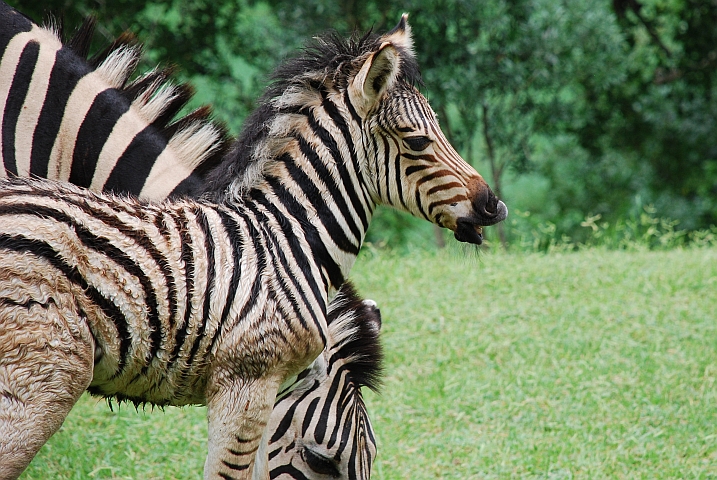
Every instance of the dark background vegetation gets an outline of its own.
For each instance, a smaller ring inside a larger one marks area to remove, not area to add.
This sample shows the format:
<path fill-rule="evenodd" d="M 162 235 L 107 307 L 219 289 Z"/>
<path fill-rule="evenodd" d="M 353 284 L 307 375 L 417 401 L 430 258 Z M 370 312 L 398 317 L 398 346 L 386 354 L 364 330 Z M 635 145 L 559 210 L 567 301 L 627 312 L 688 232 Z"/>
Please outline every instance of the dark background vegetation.
<path fill-rule="evenodd" d="M 695 230 L 714 228 L 717 218 L 717 0 L 459 0 L 437 1 L 234 0 L 174 0 L 170 1 L 122 0 L 10 0 L 10 4 L 39 22 L 47 11 L 62 12 L 66 25 L 77 25 L 85 15 L 94 14 L 99 18 L 99 46 L 128 29 L 146 45 L 146 69 L 158 64 L 177 64 L 180 78 L 194 84 L 198 92 L 194 104 L 212 103 L 218 116 L 235 135 L 264 87 L 270 71 L 311 37 L 332 28 L 346 34 L 371 28 L 380 33 L 394 26 L 403 11 L 408 12 L 427 94 L 446 134 L 466 160 L 472 163 L 507 203 L 512 215 L 500 233 L 506 244 L 516 244 L 540 232 L 579 243 L 599 229 L 607 231 L 648 215 L 676 229 Z M 368 237 L 374 244 L 439 243 L 444 239 L 423 222 L 392 212 L 382 212 Z"/>

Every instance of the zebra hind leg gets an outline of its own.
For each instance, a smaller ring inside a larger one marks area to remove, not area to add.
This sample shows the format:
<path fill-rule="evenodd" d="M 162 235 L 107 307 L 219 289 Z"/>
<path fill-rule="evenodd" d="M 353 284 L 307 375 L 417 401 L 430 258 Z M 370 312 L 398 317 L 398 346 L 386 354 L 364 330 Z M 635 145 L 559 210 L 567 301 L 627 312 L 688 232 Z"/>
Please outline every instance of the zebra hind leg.
<path fill-rule="evenodd" d="M 90 383 L 92 378 L 94 347 L 88 325 L 70 310 L 61 308 L 51 299 L 44 304 L 34 301 L 22 303 L 0 296 L 0 479 L 5 480 L 17 479 L 41 447 L 60 427 L 70 410 Z"/>
<path fill-rule="evenodd" d="M 209 423 L 208 436 L 208 453 L 204 473 L 204 479 L 227 479 L 246 480 L 259 477 L 254 475 L 254 469 L 265 474 L 263 479 L 268 480 L 268 458 L 261 458 L 257 453 L 268 423 L 277 391 L 281 380 L 274 378 L 262 378 L 253 380 L 231 379 L 225 377 L 225 381 L 214 383 L 208 390 L 209 394 L 207 402 Z M 266 452 L 262 448 L 262 455 L 266 457 Z"/>

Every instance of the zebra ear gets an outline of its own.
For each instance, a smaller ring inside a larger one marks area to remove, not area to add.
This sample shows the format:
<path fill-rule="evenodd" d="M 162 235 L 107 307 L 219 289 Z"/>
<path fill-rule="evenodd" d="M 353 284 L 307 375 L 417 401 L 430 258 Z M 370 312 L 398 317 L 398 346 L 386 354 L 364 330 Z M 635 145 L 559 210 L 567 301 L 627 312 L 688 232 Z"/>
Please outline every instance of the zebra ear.
<path fill-rule="evenodd" d="M 365 118 L 369 111 L 376 105 L 383 94 L 396 80 L 400 67 L 400 61 L 399 52 L 391 42 L 383 42 L 378 50 L 368 57 L 349 86 L 349 95 L 352 103 L 361 117 Z"/>
<path fill-rule="evenodd" d="M 377 336 L 382 326 L 382 318 L 380 310 L 377 305 L 376 302 L 370 299 L 366 299 L 362 301 L 364 309 L 362 319 Z"/>

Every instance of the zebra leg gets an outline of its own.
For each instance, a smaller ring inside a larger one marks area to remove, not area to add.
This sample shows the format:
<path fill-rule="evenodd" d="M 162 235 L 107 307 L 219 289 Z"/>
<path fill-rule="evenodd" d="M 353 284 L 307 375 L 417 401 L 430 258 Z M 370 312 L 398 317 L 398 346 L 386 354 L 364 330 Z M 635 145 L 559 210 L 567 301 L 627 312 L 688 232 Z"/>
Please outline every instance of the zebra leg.
<path fill-rule="evenodd" d="M 17 479 L 41 447 L 61 425 L 72 407 L 92 380 L 94 344 L 88 326 L 70 309 L 61 308 L 51 297 L 45 304 L 30 300 L 22 304 L 0 295 L 0 480 Z"/>
<path fill-rule="evenodd" d="M 222 380 L 209 386 L 207 403 L 209 423 L 208 432 L 208 453 L 204 474 L 204 479 L 252 479 L 254 469 L 267 473 L 262 480 L 269 480 L 266 452 L 262 452 L 264 458 L 259 458 L 257 452 L 270 417 L 273 405 L 281 380 L 273 377 L 250 380 L 231 378 L 229 373 Z"/>

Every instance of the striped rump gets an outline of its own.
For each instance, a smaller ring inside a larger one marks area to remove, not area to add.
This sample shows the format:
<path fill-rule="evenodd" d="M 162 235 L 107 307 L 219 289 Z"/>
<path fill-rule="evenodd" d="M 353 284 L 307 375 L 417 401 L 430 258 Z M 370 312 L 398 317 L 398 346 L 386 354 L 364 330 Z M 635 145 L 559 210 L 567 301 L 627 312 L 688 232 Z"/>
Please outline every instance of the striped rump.
<path fill-rule="evenodd" d="M 158 69 L 129 82 L 140 59 L 141 49 L 129 34 L 122 35 L 106 49 L 89 60 L 85 61 L 94 29 L 94 21 L 88 20 L 66 46 L 52 28 L 41 28 L 4 3 L 0 2 L 0 80 L 0 178 L 8 175 L 33 176 L 62 180 L 93 189 L 130 193 L 148 198 L 163 198 L 171 194 L 193 193 L 198 189 L 208 168 L 216 164 L 224 152 L 226 132 L 223 127 L 209 120 L 210 109 L 202 108 L 179 119 L 174 118 L 191 97 L 192 89 L 187 85 L 175 85 L 170 82 L 171 69 Z"/>

